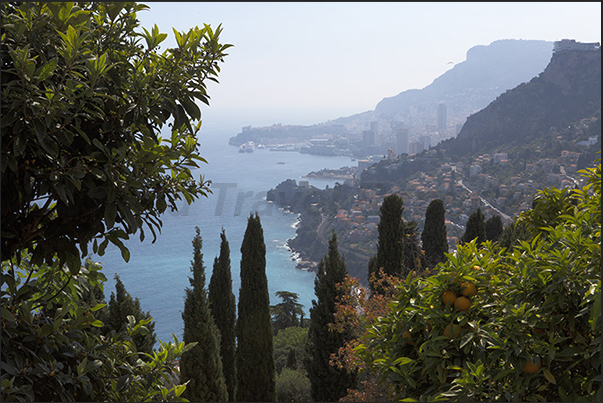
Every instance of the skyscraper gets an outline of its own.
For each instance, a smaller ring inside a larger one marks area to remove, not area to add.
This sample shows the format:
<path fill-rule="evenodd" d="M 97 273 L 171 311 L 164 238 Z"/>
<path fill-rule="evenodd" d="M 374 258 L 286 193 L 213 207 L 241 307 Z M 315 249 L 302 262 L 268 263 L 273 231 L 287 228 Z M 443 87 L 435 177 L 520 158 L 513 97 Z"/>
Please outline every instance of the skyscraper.
<path fill-rule="evenodd" d="M 442 103 L 441 103 L 439 104 L 438 105 L 438 119 L 437 123 L 439 132 L 443 132 L 446 128 L 446 105 Z"/>
<path fill-rule="evenodd" d="M 378 127 L 378 123 L 377 121 L 374 121 L 370 122 L 370 129 L 374 134 L 374 145 L 379 145 L 380 143 Z"/>
<path fill-rule="evenodd" d="M 396 153 L 399 155 L 404 153 L 409 154 L 409 132 L 407 128 L 401 126 L 397 128 L 396 135 Z"/>

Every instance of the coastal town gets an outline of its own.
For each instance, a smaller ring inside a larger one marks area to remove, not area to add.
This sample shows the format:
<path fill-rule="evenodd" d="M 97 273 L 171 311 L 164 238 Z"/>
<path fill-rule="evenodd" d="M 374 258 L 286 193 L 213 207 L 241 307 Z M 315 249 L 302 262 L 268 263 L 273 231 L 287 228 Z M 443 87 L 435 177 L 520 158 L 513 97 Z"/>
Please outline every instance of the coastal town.
<path fill-rule="evenodd" d="M 511 169 L 508 153 L 480 154 L 469 163 L 457 162 L 444 162 L 428 172 L 418 172 L 405 181 L 394 185 L 385 193 L 380 193 L 378 189 L 362 188 L 360 178 L 363 171 L 373 164 L 366 160 L 359 160 L 356 167 L 347 166 L 337 170 L 323 170 L 309 173 L 299 183 L 300 189 L 310 188 L 307 178 L 317 178 L 341 180 L 340 184 L 357 188 L 357 193 L 349 208 L 339 208 L 335 213 L 321 207 L 322 222 L 317 231 L 319 237 L 325 240 L 333 229 L 337 234 L 341 249 L 351 252 L 367 259 L 375 253 L 379 218 L 379 209 L 386 195 L 398 194 L 404 201 L 403 220 L 416 222 L 418 230 L 423 228 L 426 209 L 431 201 L 438 198 L 442 200 L 446 209 L 446 222 L 449 250 L 453 251 L 464 231 L 469 215 L 479 207 L 487 219 L 496 215 L 500 216 L 504 225 L 509 225 L 518 214 L 531 208 L 537 190 L 550 186 L 569 189 L 585 185 L 578 173 L 578 161 L 581 153 L 577 151 L 562 150 L 557 158 L 540 158 L 531 163 L 525 163 L 524 169 Z M 415 158 L 435 158 L 436 150 L 427 150 L 418 155 L 397 157 L 392 151 L 383 160 L 389 160 L 393 163 Z M 585 149 L 596 144 L 598 140 L 592 137 L 585 141 L 578 142 L 577 146 Z M 315 264 L 306 261 L 300 264 L 300 268 L 315 268 Z M 517 174 L 504 176 L 505 169 Z"/>

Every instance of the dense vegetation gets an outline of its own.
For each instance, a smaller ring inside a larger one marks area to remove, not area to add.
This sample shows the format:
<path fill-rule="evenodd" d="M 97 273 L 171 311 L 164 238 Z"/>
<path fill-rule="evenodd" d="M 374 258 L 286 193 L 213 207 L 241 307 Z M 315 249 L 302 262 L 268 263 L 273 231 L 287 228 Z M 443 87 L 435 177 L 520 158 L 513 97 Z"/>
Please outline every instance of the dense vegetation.
<path fill-rule="evenodd" d="M 475 240 L 458 247 L 455 253 L 447 254 L 448 261 L 438 265 L 433 275 L 410 275 L 398 285 L 385 314 L 368 323 L 356 349 L 351 352 L 355 359 L 349 361 L 374 375 L 378 381 L 369 385 L 360 396 L 366 399 L 417 400 L 488 401 L 599 401 L 601 397 L 601 320 L 600 316 L 601 220 L 601 164 L 584 172 L 589 182 L 584 188 L 572 190 L 548 188 L 539 192 L 534 208 L 519 217 L 518 222 L 525 226 L 529 238 L 507 249 L 489 241 L 479 245 Z"/>
<path fill-rule="evenodd" d="M 158 46 L 167 36 L 155 28 L 138 33 L 136 13 L 149 8 L 142 3 L 12 3 L 1 3 L 1 76 L 2 272 L 1 320 L 2 324 L 2 401 L 106 401 L 181 400 L 186 385 L 180 384 L 174 362 L 194 344 L 160 342 L 160 348 L 149 352 L 144 339 L 152 335 L 151 318 L 131 308 L 124 317 L 121 312 L 130 302 L 124 290 L 118 289 L 105 326 L 102 284 L 106 279 L 99 264 L 81 260 L 91 251 L 102 255 L 109 241 L 119 247 L 126 262 L 130 255 L 122 240 L 138 232 L 143 240 L 146 227 L 154 236 L 161 227 L 160 215 L 182 198 L 189 203 L 207 193 L 207 181 L 194 179 L 190 170 L 205 161 L 198 153 L 197 133 L 201 124 L 201 113 L 196 101 L 209 103 L 205 80 L 215 81 L 229 45 L 220 44 L 221 26 L 214 30 L 209 25 L 175 33 L 178 46 L 159 52 Z M 171 121 L 170 137 L 162 140 L 160 132 Z"/>

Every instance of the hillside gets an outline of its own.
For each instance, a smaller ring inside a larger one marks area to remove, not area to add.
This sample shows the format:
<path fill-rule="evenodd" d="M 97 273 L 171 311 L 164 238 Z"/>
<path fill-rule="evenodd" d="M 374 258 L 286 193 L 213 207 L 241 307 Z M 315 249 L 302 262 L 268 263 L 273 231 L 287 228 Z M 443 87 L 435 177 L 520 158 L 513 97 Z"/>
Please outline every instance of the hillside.
<path fill-rule="evenodd" d="M 543 144 L 547 134 L 557 134 L 569 125 L 582 119 L 592 117 L 601 106 L 601 49 L 597 51 L 566 51 L 554 53 L 550 63 L 542 73 L 530 81 L 504 93 L 484 109 L 469 117 L 455 141 L 449 141 L 445 147 L 456 154 L 484 152 L 504 151 L 517 142 L 537 147 Z"/>

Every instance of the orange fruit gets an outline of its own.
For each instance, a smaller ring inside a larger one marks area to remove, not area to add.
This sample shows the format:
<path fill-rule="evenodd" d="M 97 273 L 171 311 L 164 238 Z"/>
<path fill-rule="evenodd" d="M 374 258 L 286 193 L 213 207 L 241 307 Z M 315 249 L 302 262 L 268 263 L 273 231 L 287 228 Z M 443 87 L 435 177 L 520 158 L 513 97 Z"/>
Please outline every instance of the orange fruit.
<path fill-rule="evenodd" d="M 476 265 L 475 264 L 472 268 L 472 269 L 477 270 L 481 270 L 481 267 Z"/>
<path fill-rule="evenodd" d="M 469 308 L 471 304 L 468 298 L 462 296 L 455 299 L 454 304 L 455 309 L 459 310 L 460 311 L 467 311 Z"/>
<path fill-rule="evenodd" d="M 534 364 L 531 360 L 527 360 L 523 370 L 524 373 L 533 373 L 537 371 L 541 368 L 541 361 L 538 357 L 536 360 L 536 364 Z"/>
<path fill-rule="evenodd" d="M 464 282 L 460 285 L 462 289 L 461 294 L 466 297 L 469 298 L 476 295 L 477 291 L 475 285 L 472 283 L 468 282 Z"/>
<path fill-rule="evenodd" d="M 456 294 L 452 291 L 450 290 L 448 290 L 444 292 L 442 296 L 442 301 L 444 305 L 449 304 L 452 306 L 457 298 Z"/>
<path fill-rule="evenodd" d="M 448 324 L 444 330 L 444 335 L 450 338 L 456 338 L 460 336 L 461 330 L 462 329 L 460 325 L 454 324 L 452 324 L 454 325 Z"/>

